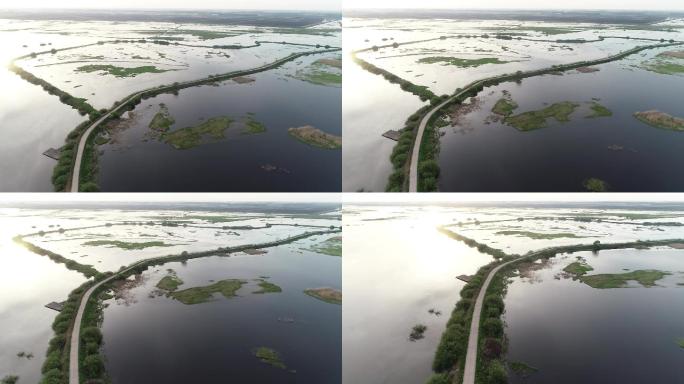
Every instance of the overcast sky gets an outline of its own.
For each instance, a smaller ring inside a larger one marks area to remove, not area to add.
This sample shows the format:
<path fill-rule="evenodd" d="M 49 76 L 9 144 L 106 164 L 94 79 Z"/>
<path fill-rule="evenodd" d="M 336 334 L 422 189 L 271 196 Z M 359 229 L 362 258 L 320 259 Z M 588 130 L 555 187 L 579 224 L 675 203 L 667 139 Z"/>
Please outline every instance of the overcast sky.
<path fill-rule="evenodd" d="M 684 10 L 684 1 L 680 0 L 576 0 L 569 1 L 537 0 L 424 0 L 418 1 L 414 0 L 343 0 L 344 9 L 365 8 L 404 8 L 437 9 L 441 8 L 450 9 L 477 9 L 481 8 L 492 9 L 594 9 L 669 10 Z"/>
<path fill-rule="evenodd" d="M 250 10 L 254 9 L 263 10 L 310 10 L 341 11 L 341 0 L 194 0 L 190 1 L 186 0 L 100 0 L 96 1 L 90 0 L 23 0 L 15 1 L 1 0 L 0 9 L 7 8 L 85 8 L 89 9 L 138 8 L 163 9 L 203 9 L 224 10 L 239 9 Z"/>
<path fill-rule="evenodd" d="M 43 193 L 1 193 L 0 198 L 0 203 L 27 202 L 153 202 L 285 202 L 308 203 L 341 203 L 341 195 L 332 193 L 125 193 L 69 194 Z"/>

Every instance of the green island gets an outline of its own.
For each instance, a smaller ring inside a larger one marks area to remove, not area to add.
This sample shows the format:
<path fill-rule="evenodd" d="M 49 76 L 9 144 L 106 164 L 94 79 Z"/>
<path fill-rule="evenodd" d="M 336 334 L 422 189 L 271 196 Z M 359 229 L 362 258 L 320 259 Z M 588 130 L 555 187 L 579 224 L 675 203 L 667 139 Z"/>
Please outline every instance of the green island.
<path fill-rule="evenodd" d="M 651 126 L 658 128 L 675 131 L 684 131 L 684 118 L 677 117 L 655 110 L 648 110 L 650 111 L 635 112 L 633 116 L 640 121 Z"/>
<path fill-rule="evenodd" d="M 156 285 L 157 288 L 171 292 L 176 291 L 178 287 L 184 283 L 182 279 L 178 278 L 174 271 L 170 271 L 169 275 L 162 278 Z"/>
<path fill-rule="evenodd" d="M 231 117 L 223 116 L 211 118 L 193 127 L 187 127 L 163 134 L 162 138 L 165 143 L 169 144 L 176 149 L 183 150 L 193 148 L 201 144 L 208 138 L 215 141 L 225 138 L 225 132 L 234 121 Z"/>
<path fill-rule="evenodd" d="M 506 117 L 504 120 L 505 123 L 521 131 L 529 131 L 547 127 L 547 119 L 553 118 L 559 122 L 566 122 L 570 121 L 569 117 L 579 105 L 575 103 L 567 101 L 555 103 L 545 108 L 538 110 L 525 112 L 517 115 Z"/>
<path fill-rule="evenodd" d="M 122 67 L 111 65 L 92 64 L 81 66 L 75 69 L 75 72 L 80 73 L 105 72 L 102 74 L 108 74 L 120 78 L 134 77 L 141 74 L 148 73 L 164 73 L 172 70 L 167 70 L 159 69 L 155 66 L 126 67 Z"/>
<path fill-rule="evenodd" d="M 251 293 L 258 294 L 273 293 L 277 293 L 282 292 L 282 288 L 277 285 L 269 282 L 264 279 L 258 279 L 259 282 L 258 286 L 262 289 L 260 289 Z"/>
<path fill-rule="evenodd" d="M 170 115 L 168 108 L 164 103 L 161 103 L 159 112 L 155 114 L 152 120 L 149 124 L 149 128 L 161 132 L 165 132 L 169 130 L 171 126 L 175 123 L 175 119 Z"/>
<path fill-rule="evenodd" d="M 604 192 L 608 191 L 609 187 L 608 183 L 606 181 L 596 178 L 589 178 L 583 182 L 583 185 L 586 190 L 590 192 Z"/>
<path fill-rule="evenodd" d="M 461 68 L 465 68 L 476 67 L 487 64 L 502 64 L 509 63 L 509 61 L 503 61 L 496 58 L 489 58 L 467 59 L 458 58 L 454 57 L 440 56 L 433 56 L 431 57 L 425 57 L 418 60 L 417 59 L 417 63 L 423 64 L 427 64 L 444 63 L 443 65 L 451 65 L 456 66 Z"/>
<path fill-rule="evenodd" d="M 540 233 L 528 231 L 508 230 L 505 230 L 494 233 L 497 235 L 511 235 L 515 236 L 526 237 L 537 240 L 540 239 L 545 239 L 568 238 L 582 238 L 582 236 L 578 236 L 572 233 Z"/>
<path fill-rule="evenodd" d="M 236 292 L 247 282 L 243 280 L 235 279 L 228 279 L 219 281 L 207 286 L 189 288 L 184 290 L 172 292 L 168 295 L 184 304 L 189 305 L 205 303 L 213 300 L 213 295 L 216 293 L 221 293 L 226 298 L 231 298 L 236 296 Z"/>
<path fill-rule="evenodd" d="M 586 118 L 608 117 L 613 115 L 612 111 L 607 108 L 604 106 L 594 101 L 591 106 L 592 113 L 591 114 L 586 116 Z"/>
<path fill-rule="evenodd" d="M 116 240 L 94 240 L 83 243 L 84 246 L 110 246 L 126 250 L 139 250 L 151 247 L 170 247 L 174 245 L 168 244 L 161 241 L 137 242 L 128 242 Z"/>
<path fill-rule="evenodd" d="M 522 362 L 508 362 L 508 365 L 513 372 L 518 375 L 524 377 L 528 376 L 538 371 L 538 369 Z"/>
<path fill-rule="evenodd" d="M 579 280 L 593 288 L 601 289 L 616 288 L 622 288 L 626 287 L 628 281 L 636 281 L 644 287 L 652 287 L 656 285 L 655 282 L 669 274 L 669 273 L 656 270 L 638 270 L 619 274 L 606 274 L 588 275 L 579 277 Z"/>
<path fill-rule="evenodd" d="M 288 132 L 291 136 L 304 143 L 316 147 L 326 149 L 340 149 L 342 145 L 342 137 L 333 135 L 322 131 L 310 125 L 305 125 L 305 126 L 293 128 L 289 128 Z"/>
<path fill-rule="evenodd" d="M 492 112 L 498 115 L 505 116 L 510 116 L 517 107 L 518 109 L 518 104 L 508 98 L 500 98 L 496 103 L 492 109 Z"/>
<path fill-rule="evenodd" d="M 341 59 L 337 58 L 326 58 L 324 59 L 319 59 L 308 66 L 297 71 L 293 76 L 294 78 L 314 84 L 326 86 L 339 86 L 342 82 L 341 66 L 342 67 Z"/>
<path fill-rule="evenodd" d="M 283 361 L 282 361 L 281 357 L 279 353 L 273 349 L 265 347 L 259 347 L 253 351 L 254 356 L 258 358 L 261 361 L 272 366 L 283 369 L 287 368 Z"/>
<path fill-rule="evenodd" d="M 310 246 L 307 250 L 327 255 L 334 256 L 342 256 L 342 236 L 334 236 L 314 245 Z"/>
<path fill-rule="evenodd" d="M 342 304 L 342 291 L 331 288 L 323 287 L 325 288 L 315 288 L 305 289 L 304 293 L 319 300 L 323 301 L 330 304 Z"/>
<path fill-rule="evenodd" d="M 583 260 L 579 260 L 581 261 L 574 262 L 565 267 L 563 270 L 564 271 L 572 275 L 576 278 L 578 278 L 584 275 L 588 272 L 595 269 L 592 267 Z"/>
<path fill-rule="evenodd" d="M 684 338 L 680 338 L 678 341 L 678 344 L 680 348 L 684 348 Z"/>

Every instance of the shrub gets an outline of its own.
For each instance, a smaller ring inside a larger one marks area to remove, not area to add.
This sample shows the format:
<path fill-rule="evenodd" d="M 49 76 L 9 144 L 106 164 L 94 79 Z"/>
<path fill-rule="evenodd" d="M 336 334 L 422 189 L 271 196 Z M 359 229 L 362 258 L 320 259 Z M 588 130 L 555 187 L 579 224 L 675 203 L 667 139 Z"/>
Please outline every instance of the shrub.
<path fill-rule="evenodd" d="M 99 378 L 103 374 L 104 370 L 104 363 L 102 357 L 98 354 L 93 354 L 85 357 L 82 364 L 83 372 L 86 378 Z"/>
<path fill-rule="evenodd" d="M 487 384 L 504 384 L 508 383 L 506 370 L 501 362 L 497 360 L 493 360 L 489 365 L 487 369 Z"/>
<path fill-rule="evenodd" d="M 485 336 L 497 338 L 501 337 L 503 334 L 503 324 L 501 320 L 497 318 L 487 318 L 482 324 L 482 329 Z"/>

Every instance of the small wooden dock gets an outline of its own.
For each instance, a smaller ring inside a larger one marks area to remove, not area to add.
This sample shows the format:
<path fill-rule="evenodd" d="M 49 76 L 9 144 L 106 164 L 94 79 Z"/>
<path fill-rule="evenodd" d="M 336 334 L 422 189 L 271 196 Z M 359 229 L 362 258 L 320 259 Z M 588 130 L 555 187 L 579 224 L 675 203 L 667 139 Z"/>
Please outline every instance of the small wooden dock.
<path fill-rule="evenodd" d="M 46 303 L 45 307 L 56 311 L 61 312 L 62 311 L 64 307 L 64 303 L 51 302 L 47 304 Z"/>
<path fill-rule="evenodd" d="M 60 156 L 60 151 L 56 149 L 52 148 L 50 148 L 42 153 L 44 155 L 55 160 L 59 160 Z"/>
<path fill-rule="evenodd" d="M 395 141 L 399 141 L 398 140 L 400 136 L 400 132 L 395 130 L 390 130 L 382 134 L 382 136 L 390 139 Z"/>
<path fill-rule="evenodd" d="M 469 283 L 472 278 L 472 276 L 464 275 L 459 275 L 461 276 L 457 276 L 456 278 L 467 283 Z"/>

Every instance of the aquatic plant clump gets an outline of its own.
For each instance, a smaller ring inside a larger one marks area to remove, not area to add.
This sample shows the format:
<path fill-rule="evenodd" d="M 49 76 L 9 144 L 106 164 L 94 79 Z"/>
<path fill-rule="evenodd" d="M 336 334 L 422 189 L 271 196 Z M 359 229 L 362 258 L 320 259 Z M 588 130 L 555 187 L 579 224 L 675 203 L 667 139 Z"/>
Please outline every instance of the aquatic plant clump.
<path fill-rule="evenodd" d="M 272 366 L 283 369 L 287 368 L 282 359 L 279 353 L 275 350 L 270 348 L 264 347 L 260 347 L 255 349 L 253 353 L 255 357 L 256 357 L 261 361 Z"/>
<path fill-rule="evenodd" d="M 412 341 L 416 341 L 424 338 L 424 334 L 428 327 L 422 324 L 418 324 L 414 326 L 413 325 L 411 332 L 409 336 L 409 340 Z"/>

